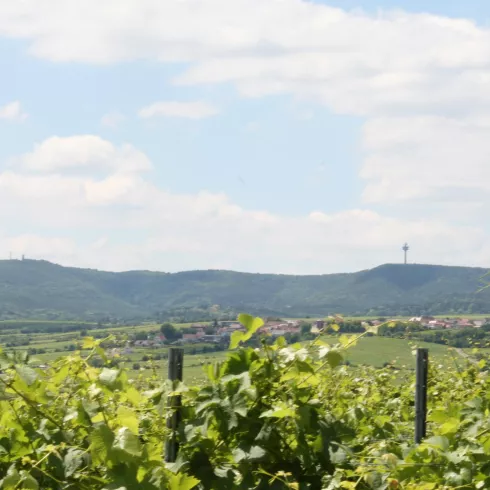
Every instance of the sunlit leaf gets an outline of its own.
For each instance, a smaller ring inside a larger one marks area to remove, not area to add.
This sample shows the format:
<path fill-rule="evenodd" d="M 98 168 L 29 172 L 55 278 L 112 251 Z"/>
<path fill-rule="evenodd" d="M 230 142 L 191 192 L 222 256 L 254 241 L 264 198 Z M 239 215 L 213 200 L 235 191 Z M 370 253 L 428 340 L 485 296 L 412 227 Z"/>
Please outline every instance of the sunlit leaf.
<path fill-rule="evenodd" d="M 138 436 L 134 434 L 127 428 L 122 428 L 117 431 L 115 439 L 113 443 L 113 449 L 118 449 L 132 456 L 141 456 L 141 447 L 140 442 Z"/>
<path fill-rule="evenodd" d="M 96 340 L 92 337 L 85 337 L 84 339 L 83 337 L 82 349 L 86 350 L 91 349 L 96 346 Z"/>
<path fill-rule="evenodd" d="M 23 365 L 16 366 L 16 370 L 19 376 L 22 380 L 27 386 L 31 386 L 38 378 L 39 376 L 37 372 L 33 369 L 27 366 Z"/>
<path fill-rule="evenodd" d="M 238 347 L 238 346 L 244 337 L 244 333 L 240 331 L 236 331 L 231 334 L 231 338 L 229 346 L 229 349 L 232 350 Z"/>
<path fill-rule="evenodd" d="M 343 360 L 343 356 L 339 352 L 334 350 L 330 350 L 327 354 L 327 360 L 330 367 L 334 368 L 341 364 Z"/>
<path fill-rule="evenodd" d="M 169 490 L 190 490 L 194 488 L 199 484 L 199 480 L 191 476 L 181 473 L 177 473 L 179 474 L 174 474 L 170 476 L 169 485 Z"/>
<path fill-rule="evenodd" d="M 101 373 L 100 372 L 99 379 L 100 383 L 110 388 L 114 387 L 117 381 L 118 377 L 120 373 L 120 370 L 116 369 L 112 369 L 104 368 Z"/>

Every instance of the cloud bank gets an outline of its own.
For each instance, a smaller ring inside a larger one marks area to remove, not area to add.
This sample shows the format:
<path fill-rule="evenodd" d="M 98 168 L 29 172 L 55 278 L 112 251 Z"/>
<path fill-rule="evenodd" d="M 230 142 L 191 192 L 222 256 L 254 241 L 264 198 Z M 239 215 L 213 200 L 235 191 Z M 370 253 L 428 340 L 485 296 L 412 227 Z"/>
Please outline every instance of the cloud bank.
<path fill-rule="evenodd" d="M 399 10 L 380 12 L 374 15 L 298 0 L 165 0 L 109 0 L 105 2 L 65 0 L 30 0 L 0 3 L 0 36 L 27 41 L 29 54 L 54 63 L 72 62 L 105 65 L 141 60 L 163 63 L 180 63 L 182 68 L 172 83 L 183 86 L 229 84 L 245 99 L 281 94 L 322 105 L 334 113 L 363 118 L 363 161 L 358 174 L 364 184 L 361 208 L 328 215 L 318 210 L 299 218 L 240 209 L 229 196 L 206 193 L 180 196 L 156 187 L 143 171 L 152 171 L 148 157 L 129 144 L 118 147 L 96 135 L 76 135 L 69 138 L 50 137 L 16 160 L 14 167 L 0 174 L 1 199 L 14 203 L 27 226 L 35 217 L 36 226 L 53 234 L 60 222 L 106 233 L 107 240 L 96 236 L 99 266 L 118 269 L 145 266 L 167 269 L 178 263 L 178 268 L 217 267 L 288 272 L 318 272 L 354 269 L 387 261 L 408 237 L 418 246 L 418 260 L 488 265 L 490 232 L 486 218 L 489 212 L 490 140 L 486 136 L 490 127 L 490 30 L 470 21 L 425 14 L 412 14 Z M 162 102 L 142 108 L 139 115 L 144 118 L 159 116 L 198 119 L 214 115 L 218 109 L 204 103 Z M 61 248 L 78 263 L 89 263 L 90 243 L 60 240 L 53 248 L 61 258 Z M 116 238 L 123 228 L 138 237 L 123 246 Z M 21 114 L 20 108 L 5 107 L 0 114 Z M 15 238 L 5 238 L 0 244 L 4 251 Z"/>

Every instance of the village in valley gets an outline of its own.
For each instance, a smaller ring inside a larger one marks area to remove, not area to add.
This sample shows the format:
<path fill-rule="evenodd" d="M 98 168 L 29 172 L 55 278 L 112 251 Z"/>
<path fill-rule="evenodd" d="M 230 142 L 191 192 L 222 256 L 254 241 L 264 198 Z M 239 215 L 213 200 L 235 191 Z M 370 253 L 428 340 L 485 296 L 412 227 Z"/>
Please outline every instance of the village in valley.
<path fill-rule="evenodd" d="M 214 344 L 228 343 L 233 332 L 238 331 L 244 331 L 245 329 L 238 321 L 221 321 L 209 324 L 197 323 L 192 325 L 184 330 L 180 339 L 175 340 L 167 339 L 163 333 L 159 332 L 153 335 L 149 335 L 147 339 L 137 340 L 132 341 L 131 344 L 136 347 L 159 347 L 166 344 L 178 345 L 207 343 Z M 306 323 L 299 320 L 293 320 L 289 321 L 268 321 L 258 332 L 276 337 L 291 334 L 301 334 L 301 325 Z"/>
<path fill-rule="evenodd" d="M 437 318 L 430 316 L 423 316 L 421 317 L 414 317 L 409 320 L 410 322 L 419 324 L 426 329 L 446 329 L 469 328 L 479 328 L 490 323 L 490 318 L 469 319 L 467 318 Z"/>
<path fill-rule="evenodd" d="M 159 332 L 149 335 L 144 339 L 133 340 L 129 342 L 130 346 L 145 348 L 157 348 L 166 345 L 213 344 L 228 344 L 232 333 L 236 331 L 244 331 L 244 327 L 237 321 L 217 321 L 209 323 L 195 323 L 182 330 L 181 339 L 167 339 L 163 333 Z M 336 323 L 341 326 L 344 321 L 341 317 L 330 317 L 326 319 L 284 320 L 267 320 L 258 333 L 265 334 L 274 337 L 306 334 L 304 333 L 318 334 L 330 323 Z M 490 323 L 490 318 L 473 319 L 465 318 L 438 318 L 431 316 L 411 317 L 405 321 L 427 330 L 479 328 Z M 400 322 L 402 319 L 382 319 L 362 321 L 356 321 L 364 327 L 377 326 L 391 322 Z"/>

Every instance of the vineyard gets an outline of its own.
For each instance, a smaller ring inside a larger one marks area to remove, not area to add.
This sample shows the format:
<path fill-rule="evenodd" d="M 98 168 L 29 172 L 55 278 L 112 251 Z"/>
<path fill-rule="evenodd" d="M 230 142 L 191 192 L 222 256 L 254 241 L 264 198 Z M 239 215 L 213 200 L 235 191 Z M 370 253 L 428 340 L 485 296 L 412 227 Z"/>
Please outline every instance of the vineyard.
<path fill-rule="evenodd" d="M 246 345 L 263 321 L 243 314 L 240 319 L 248 331 L 232 334 L 231 351 L 223 362 L 206 366 L 207 382 L 197 387 L 162 380 L 156 371 L 153 376 L 130 381 L 123 367 L 114 368 L 101 347 L 102 340 L 84 339 L 84 357 L 76 352 L 42 370 L 32 366 L 27 355 L 0 353 L 0 489 L 190 490 L 267 489 L 325 490 L 338 489 L 490 489 L 490 382 L 484 361 L 461 368 L 430 363 L 427 437 L 417 446 L 414 442 L 414 372 L 391 368 L 353 367 L 344 362 L 346 353 L 362 337 L 375 332 L 339 336 L 336 345 L 318 339 L 307 344 L 287 345 L 281 337 L 273 344 L 263 341 L 259 349 Z M 166 423 L 175 411 L 167 402 L 182 397 L 177 434 L 171 435 Z M 173 435 L 179 444 L 176 462 L 165 462 L 165 444 Z M 92 367 L 95 357 L 106 362 L 102 369 Z"/>

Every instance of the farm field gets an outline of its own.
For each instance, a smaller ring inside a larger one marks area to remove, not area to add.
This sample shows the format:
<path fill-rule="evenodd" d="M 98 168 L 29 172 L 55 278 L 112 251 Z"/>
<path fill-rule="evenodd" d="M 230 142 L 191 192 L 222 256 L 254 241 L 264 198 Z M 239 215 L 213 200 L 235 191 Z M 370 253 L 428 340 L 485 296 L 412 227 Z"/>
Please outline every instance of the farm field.
<path fill-rule="evenodd" d="M 453 362 L 452 359 L 458 356 L 452 350 L 443 345 L 433 343 L 417 342 L 412 342 L 402 339 L 375 336 L 362 338 L 358 341 L 357 345 L 347 351 L 346 356 L 347 360 L 356 365 L 369 365 L 377 367 L 381 367 L 386 363 L 392 363 L 400 368 L 415 369 L 415 360 L 412 351 L 415 347 L 428 348 L 430 357 L 433 362 L 442 363 Z"/>
<path fill-rule="evenodd" d="M 0 347 L 15 340 L 16 345 L 10 349 L 21 351 L 33 349 L 40 352 L 32 355 L 42 363 L 49 363 L 61 357 L 68 356 L 77 349 L 83 334 L 100 338 L 111 335 L 122 341 L 137 332 L 154 331 L 158 330 L 159 324 L 148 324 L 136 326 L 100 327 L 83 331 L 83 326 L 89 324 L 79 324 L 81 328 L 77 331 L 48 333 L 20 333 L 20 326 L 25 327 L 29 322 L 19 323 L 19 328 L 0 331 Z M 379 367 L 389 363 L 401 369 L 414 370 L 414 357 L 411 352 L 415 346 L 428 348 L 431 361 L 442 365 L 454 364 L 455 359 L 461 363 L 461 358 L 454 350 L 438 344 L 420 342 L 416 343 L 401 339 L 374 336 L 361 338 L 356 346 L 349 349 L 346 355 L 346 360 L 353 365 L 367 365 Z M 155 374 L 164 378 L 167 371 L 167 361 L 161 358 L 167 355 L 167 347 L 151 348 L 137 347 L 117 358 L 128 369 L 133 377 L 147 377 Z M 203 365 L 222 360 L 227 355 L 224 351 L 200 353 L 194 353 L 204 347 L 213 348 L 211 344 L 190 344 L 185 346 L 184 376 L 187 383 L 201 382 L 204 378 Z M 322 338 L 332 344 L 337 342 L 336 336 L 327 336 Z M 192 324 L 178 324 L 178 328 L 187 328 Z M 32 321 L 33 324 L 50 324 L 50 322 L 40 322 Z M 52 325 L 60 322 L 51 322 Z"/>

